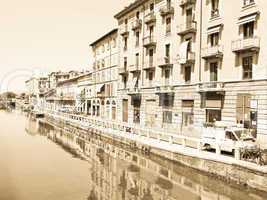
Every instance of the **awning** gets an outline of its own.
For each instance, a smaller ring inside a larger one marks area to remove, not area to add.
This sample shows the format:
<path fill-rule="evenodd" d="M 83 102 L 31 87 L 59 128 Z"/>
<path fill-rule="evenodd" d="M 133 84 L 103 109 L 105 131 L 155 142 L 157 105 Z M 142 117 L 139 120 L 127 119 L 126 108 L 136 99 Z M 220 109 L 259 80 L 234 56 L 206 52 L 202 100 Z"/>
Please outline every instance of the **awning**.
<path fill-rule="evenodd" d="M 209 35 L 220 32 L 220 31 L 222 27 L 222 25 L 217 25 L 219 26 L 215 26 L 208 28 L 207 33 Z"/>
<path fill-rule="evenodd" d="M 99 93 L 100 93 L 102 89 L 104 86 L 104 84 L 100 84 L 96 85 L 96 92 Z"/>
<path fill-rule="evenodd" d="M 183 42 L 180 46 L 179 51 L 178 57 L 179 55 L 179 63 L 181 64 L 185 64 L 187 60 L 187 54 L 189 43 L 189 41 L 187 41 Z"/>
<path fill-rule="evenodd" d="M 242 25 L 250 22 L 256 21 L 258 14 L 259 13 L 256 13 L 242 17 L 240 17 L 238 21 L 238 25 Z"/>

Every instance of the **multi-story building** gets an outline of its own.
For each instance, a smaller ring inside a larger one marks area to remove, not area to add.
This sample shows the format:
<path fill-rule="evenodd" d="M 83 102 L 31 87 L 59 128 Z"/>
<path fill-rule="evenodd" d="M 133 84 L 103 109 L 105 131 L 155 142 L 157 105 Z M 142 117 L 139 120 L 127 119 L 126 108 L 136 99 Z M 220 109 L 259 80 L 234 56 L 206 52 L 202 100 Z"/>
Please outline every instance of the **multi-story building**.
<path fill-rule="evenodd" d="M 27 90 L 27 94 L 29 97 L 29 102 L 32 107 L 32 109 L 37 110 L 39 110 L 44 107 L 44 94 L 48 91 L 49 87 L 49 81 L 47 77 L 33 77 L 31 78 L 25 82 Z"/>
<path fill-rule="evenodd" d="M 94 116 L 100 117 L 104 119 L 110 119 L 115 120 L 117 111 L 117 95 L 118 65 L 118 58 L 117 33 L 117 29 L 114 29 L 97 40 L 90 45 L 92 49 L 93 53 L 94 61 L 92 73 L 92 83 L 89 92 L 90 99 L 87 100 L 87 106 L 90 114 Z"/>
<path fill-rule="evenodd" d="M 48 75 L 49 83 L 50 83 L 49 87 L 52 89 L 55 89 L 57 85 L 57 83 L 71 78 L 75 77 L 79 75 L 79 72 L 75 71 L 71 71 L 67 72 L 57 71 L 58 72 L 53 72 Z"/>
<path fill-rule="evenodd" d="M 77 87 L 77 92 L 78 92 L 76 100 L 76 106 L 79 112 L 84 114 L 86 115 L 90 115 L 91 113 L 90 103 L 90 99 L 92 95 L 92 87 L 93 83 L 92 78 L 92 74 L 91 72 L 87 72 L 83 75 L 82 75 L 78 78 Z"/>
<path fill-rule="evenodd" d="M 163 0 L 159 1 L 153 0 L 137 0 L 115 15 L 119 26 L 118 35 L 119 55 L 119 64 L 118 113 L 118 120 L 137 126 L 161 129 L 176 134 L 185 134 L 189 136 L 198 136 L 203 126 L 218 121 L 222 121 L 230 125 L 239 125 L 252 129 L 260 144 L 267 145 L 267 62 L 265 54 L 267 46 L 263 38 L 266 15 L 263 9 L 267 4 L 261 0 L 246 0 L 232 1 L 212 0 L 208 1 L 200 0 Z"/>

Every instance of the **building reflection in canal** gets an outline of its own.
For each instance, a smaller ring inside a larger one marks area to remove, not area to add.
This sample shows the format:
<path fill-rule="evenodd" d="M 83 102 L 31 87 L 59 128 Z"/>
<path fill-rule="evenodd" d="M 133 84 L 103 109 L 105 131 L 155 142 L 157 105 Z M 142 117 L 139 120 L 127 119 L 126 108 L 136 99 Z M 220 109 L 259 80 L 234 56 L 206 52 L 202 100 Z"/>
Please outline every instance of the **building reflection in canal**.
<path fill-rule="evenodd" d="M 129 148 L 108 140 L 96 138 L 88 135 L 77 135 L 75 129 L 66 131 L 55 127 L 47 123 L 29 120 L 27 133 L 33 135 L 41 135 L 54 142 L 77 158 L 88 162 L 89 169 L 91 174 L 88 178 L 88 196 L 87 200 L 229 200 L 236 199 L 249 200 L 254 199 L 261 200 L 265 199 L 263 194 L 248 191 L 230 185 L 213 178 L 196 172 L 196 171 L 155 156 L 146 156 L 139 152 L 134 151 Z"/>

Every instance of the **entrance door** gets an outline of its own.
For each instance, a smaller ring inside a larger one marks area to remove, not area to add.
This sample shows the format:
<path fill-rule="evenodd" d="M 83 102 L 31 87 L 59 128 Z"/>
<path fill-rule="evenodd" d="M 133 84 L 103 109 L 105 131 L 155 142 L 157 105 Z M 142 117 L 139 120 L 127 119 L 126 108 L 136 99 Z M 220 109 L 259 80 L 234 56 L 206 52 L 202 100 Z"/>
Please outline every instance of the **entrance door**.
<path fill-rule="evenodd" d="M 152 100 L 147 100 L 146 103 L 146 107 L 145 111 L 147 112 L 145 114 L 146 118 L 145 116 L 146 120 L 145 122 L 146 126 L 147 126 L 151 127 L 154 126 L 155 122 L 155 115 L 156 101 Z"/>

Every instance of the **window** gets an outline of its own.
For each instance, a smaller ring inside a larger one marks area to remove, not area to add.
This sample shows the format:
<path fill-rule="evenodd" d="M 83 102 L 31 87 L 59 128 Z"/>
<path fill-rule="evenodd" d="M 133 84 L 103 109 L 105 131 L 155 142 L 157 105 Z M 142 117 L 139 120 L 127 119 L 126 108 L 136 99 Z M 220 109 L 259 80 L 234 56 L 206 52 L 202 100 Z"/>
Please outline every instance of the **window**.
<path fill-rule="evenodd" d="M 250 22 L 243 25 L 243 30 L 244 38 L 249 38 L 253 37 L 254 33 L 254 22 Z"/>
<path fill-rule="evenodd" d="M 191 28 L 191 25 L 193 21 L 193 13 L 192 9 L 187 9 L 186 12 L 186 24 L 187 28 Z"/>
<path fill-rule="evenodd" d="M 127 87 L 127 76 L 124 76 L 123 79 L 123 88 L 126 89 Z"/>
<path fill-rule="evenodd" d="M 162 73 L 163 73 L 164 80 L 164 84 L 167 86 L 170 85 L 170 81 L 171 71 L 168 67 L 167 69 L 163 69 Z"/>
<path fill-rule="evenodd" d="M 127 57 L 124 57 L 124 69 L 127 69 Z"/>
<path fill-rule="evenodd" d="M 242 61 L 243 69 L 243 79 L 252 79 L 252 71 L 253 61 L 253 57 L 251 56 L 247 56 L 249 57 L 243 57 Z"/>
<path fill-rule="evenodd" d="M 165 111 L 167 110 L 163 111 L 163 123 L 166 123 L 171 124 L 172 122 L 172 111 Z"/>
<path fill-rule="evenodd" d="M 211 63 L 210 64 L 210 81 L 218 81 L 218 62 L 213 62 Z"/>
<path fill-rule="evenodd" d="M 148 77 L 149 81 L 152 81 L 153 79 L 153 75 L 154 75 L 152 71 L 149 71 L 148 73 Z"/>
<path fill-rule="evenodd" d="M 135 63 L 138 68 L 139 64 L 139 53 L 136 53 L 136 57 L 135 55 L 136 59 L 136 62 Z"/>
<path fill-rule="evenodd" d="M 149 29 L 149 34 L 150 38 L 152 38 L 154 33 L 154 26 L 150 26 Z"/>
<path fill-rule="evenodd" d="M 183 121 L 182 122 L 184 127 L 187 127 L 194 124 L 194 114 L 189 112 L 183 112 L 182 115 L 182 119 Z"/>
<path fill-rule="evenodd" d="M 138 12 L 140 11 L 136 12 L 136 19 L 139 19 L 140 17 L 140 12 Z"/>
<path fill-rule="evenodd" d="M 252 96 L 249 94 L 239 94 L 241 93 L 237 94 L 236 107 L 236 119 L 238 124 L 246 124 L 248 123 L 250 119 L 249 118 L 251 109 L 250 111 L 250 107 L 251 101 Z"/>
<path fill-rule="evenodd" d="M 128 100 L 127 99 L 123 99 L 123 103 L 122 101 L 123 107 L 123 122 L 128 122 Z"/>
<path fill-rule="evenodd" d="M 215 110 L 207 109 L 206 112 L 206 122 L 211 123 L 213 123 L 217 121 L 221 121 L 221 110 Z"/>
<path fill-rule="evenodd" d="M 153 12 L 154 10 L 154 3 L 151 3 L 150 6 L 150 12 Z"/>
<path fill-rule="evenodd" d="M 149 49 L 149 66 L 153 66 L 153 57 L 154 53 L 153 49 Z"/>
<path fill-rule="evenodd" d="M 243 6 L 247 6 L 251 4 L 254 4 L 256 2 L 253 0 L 243 0 Z"/>
<path fill-rule="evenodd" d="M 136 37 L 136 47 L 140 46 L 139 45 L 140 39 L 140 32 L 138 31 L 135 33 Z"/>
<path fill-rule="evenodd" d="M 166 44 L 165 47 L 165 56 L 168 60 L 170 57 L 170 44 Z"/>
<path fill-rule="evenodd" d="M 167 0 L 166 5 L 167 3 L 167 8 L 170 9 L 171 7 L 171 0 Z"/>
<path fill-rule="evenodd" d="M 210 38 L 210 43 L 211 47 L 213 47 L 219 45 L 219 32 L 215 33 L 214 33 L 209 36 Z"/>
<path fill-rule="evenodd" d="M 116 39 L 113 39 L 113 48 L 116 48 Z"/>
<path fill-rule="evenodd" d="M 211 3 L 211 17 L 215 17 L 219 16 L 219 0 L 212 0 Z"/>
<path fill-rule="evenodd" d="M 166 18 L 166 34 L 172 33 L 171 32 L 171 17 L 167 17 L 169 18 Z"/>
<path fill-rule="evenodd" d="M 128 50 L 127 49 L 128 39 L 127 37 L 124 37 L 124 51 Z"/>
<path fill-rule="evenodd" d="M 186 66 L 185 69 L 185 73 L 184 77 L 185 79 L 185 83 L 190 83 L 191 81 L 191 66 Z"/>
<path fill-rule="evenodd" d="M 190 42 L 188 44 L 187 53 L 190 53 L 192 50 L 192 37 L 190 37 L 184 40 Z"/>

